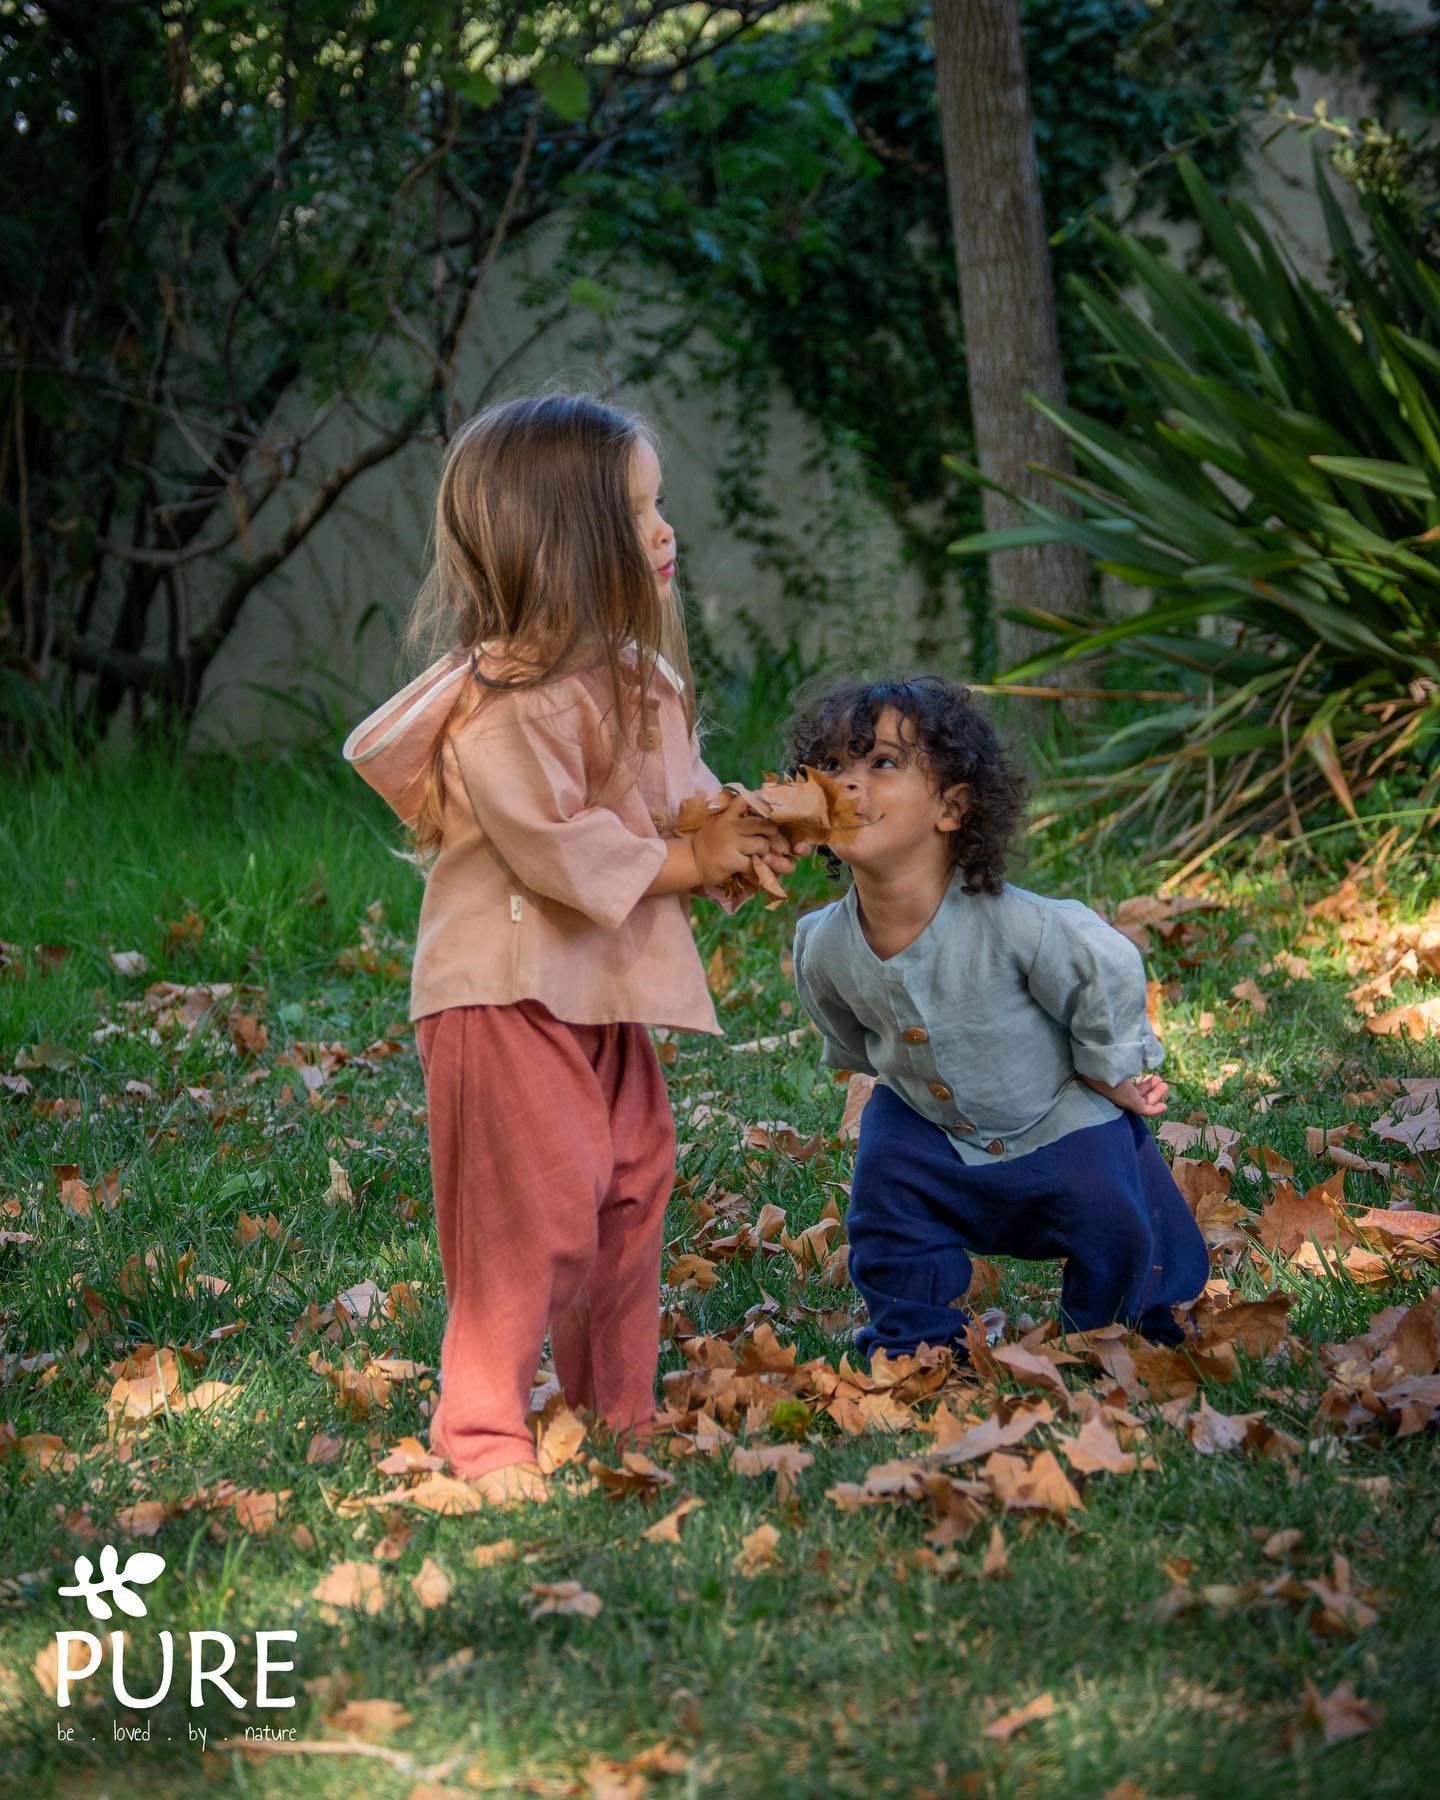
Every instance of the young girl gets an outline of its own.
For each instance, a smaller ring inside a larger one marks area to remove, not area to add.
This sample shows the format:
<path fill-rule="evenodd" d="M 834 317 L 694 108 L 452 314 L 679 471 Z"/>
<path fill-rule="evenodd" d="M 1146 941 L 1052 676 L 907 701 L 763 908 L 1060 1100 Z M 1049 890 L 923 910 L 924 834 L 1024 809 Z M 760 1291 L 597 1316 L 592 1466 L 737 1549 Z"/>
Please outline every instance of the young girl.
<path fill-rule="evenodd" d="M 676 536 L 661 512 L 659 460 L 639 420 L 586 397 L 552 396 L 500 404 L 471 419 L 450 443 L 435 513 L 435 566 L 412 616 L 411 637 L 443 637 L 447 653 L 351 733 L 343 753 L 411 828 L 428 869 L 413 967 L 411 1007 L 426 1084 L 437 1229 L 448 1304 L 431 1446 L 493 1501 L 540 1498 L 545 1491 L 525 1417 L 547 1326 L 557 1375 L 569 1403 L 589 1408 L 617 1433 L 643 1433 L 653 1415 L 662 1219 L 674 1177 L 674 1128 L 659 1064 L 645 1026 L 719 1032 L 689 924 L 687 894 L 723 883 L 759 853 L 779 872 L 791 866 L 781 840 L 732 801 L 684 841 L 670 834 L 671 817 L 685 797 L 720 787 L 699 756 L 675 584 Z"/>
<path fill-rule="evenodd" d="M 1119 1320 L 1162 1342 L 1181 1337 L 1171 1307 L 1198 1296 L 1209 1273 L 1205 1242 L 1143 1120 L 1165 1111 L 1167 1084 L 1150 1073 L 1164 1054 L 1147 1022 L 1144 966 L 1136 946 L 1079 902 L 1044 898 L 1003 882 L 1005 854 L 1021 815 L 1024 785 L 964 688 L 925 678 L 835 687 L 790 723 L 789 762 L 834 772 L 864 823 L 831 843 L 854 877 L 846 897 L 799 920 L 793 957 L 800 1000 L 825 1037 L 824 1063 L 879 1076 L 863 1115 L 848 1218 L 852 1276 L 870 1312 L 856 1347 L 901 1352 L 962 1339 L 967 1319 L 954 1305 L 971 1284 L 970 1252 L 1066 1260 L 1059 1309 L 1066 1329 L 1086 1329 Z"/>

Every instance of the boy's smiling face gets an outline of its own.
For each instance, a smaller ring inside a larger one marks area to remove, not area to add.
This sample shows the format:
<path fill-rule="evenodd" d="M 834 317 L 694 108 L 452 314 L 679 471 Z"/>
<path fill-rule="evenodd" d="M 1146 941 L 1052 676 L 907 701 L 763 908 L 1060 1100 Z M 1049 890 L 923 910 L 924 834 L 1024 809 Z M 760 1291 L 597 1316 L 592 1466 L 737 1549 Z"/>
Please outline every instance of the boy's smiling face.
<path fill-rule="evenodd" d="M 836 856 L 857 871 L 881 877 L 946 869 L 951 859 L 949 835 L 958 829 L 964 816 L 967 791 L 963 784 L 941 794 L 917 740 L 914 724 L 893 708 L 885 708 L 876 720 L 874 741 L 865 757 L 853 758 L 843 750 L 820 760 L 819 766 L 839 781 L 865 823 L 853 831 L 835 834 L 830 846 Z"/>

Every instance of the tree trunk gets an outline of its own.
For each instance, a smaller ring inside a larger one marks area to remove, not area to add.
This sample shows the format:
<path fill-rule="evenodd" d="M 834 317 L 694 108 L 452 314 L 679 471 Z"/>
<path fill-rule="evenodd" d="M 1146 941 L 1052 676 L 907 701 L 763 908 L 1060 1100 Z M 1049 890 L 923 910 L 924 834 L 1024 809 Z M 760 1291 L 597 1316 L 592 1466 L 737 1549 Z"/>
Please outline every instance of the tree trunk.
<path fill-rule="evenodd" d="M 1066 397 L 1020 27 L 1019 0 L 933 0 L 933 23 L 937 90 L 978 466 L 985 475 L 1010 490 L 1056 506 L 1059 497 L 1053 485 L 1026 466 L 1035 461 L 1068 473 L 1073 467 L 1065 438 L 1024 400 L 1026 389 L 1056 405 Z M 1050 545 L 992 554 L 989 569 L 999 664 L 1002 672 L 1054 639 L 999 616 L 1007 605 L 1058 611 L 1084 611 L 1089 597 L 1088 561 L 1078 546 Z M 998 530 L 1027 522 L 1019 506 L 987 488 L 982 501 L 985 527 Z"/>

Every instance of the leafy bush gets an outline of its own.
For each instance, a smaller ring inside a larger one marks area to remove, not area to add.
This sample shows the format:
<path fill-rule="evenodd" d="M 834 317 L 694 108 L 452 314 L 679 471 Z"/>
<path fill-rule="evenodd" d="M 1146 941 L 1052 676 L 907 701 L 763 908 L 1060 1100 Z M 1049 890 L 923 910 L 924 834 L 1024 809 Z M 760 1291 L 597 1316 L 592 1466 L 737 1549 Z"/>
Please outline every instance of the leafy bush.
<path fill-rule="evenodd" d="M 1440 270 L 1400 214 L 1375 197 L 1363 199 L 1371 242 L 1359 244 L 1321 173 L 1318 177 L 1333 251 L 1336 292 L 1328 296 L 1288 264 L 1254 214 L 1231 197 L 1223 203 L 1191 164 L 1180 169 L 1225 284 L 1223 299 L 1131 237 L 1096 226 L 1135 284 L 1127 296 L 1077 281 L 1072 288 L 1103 342 L 1125 414 L 1118 430 L 1074 409 L 1046 409 L 1073 444 L 1080 475 L 1063 480 L 1077 513 L 1029 504 L 1033 525 L 962 539 L 955 552 L 972 557 L 1006 545 L 1071 540 L 1085 546 L 1099 570 L 1150 595 L 1142 610 L 1121 619 L 1024 614 L 1056 634 L 1057 645 L 1007 674 L 1015 682 L 1122 648 L 1151 688 L 1158 665 L 1176 697 L 1108 731 L 1067 782 L 1114 821 L 1143 815 L 1177 853 L 1267 825 L 1302 833 L 1304 808 L 1327 793 L 1353 818 L 1361 795 L 1403 770 L 1421 814 L 1440 790 Z"/>

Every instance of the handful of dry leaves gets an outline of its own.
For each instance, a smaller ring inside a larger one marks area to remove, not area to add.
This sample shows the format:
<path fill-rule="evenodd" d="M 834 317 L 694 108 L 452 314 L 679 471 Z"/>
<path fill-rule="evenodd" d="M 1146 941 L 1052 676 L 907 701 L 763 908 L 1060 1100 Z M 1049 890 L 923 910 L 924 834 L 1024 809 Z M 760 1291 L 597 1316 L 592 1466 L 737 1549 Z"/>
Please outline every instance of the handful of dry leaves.
<path fill-rule="evenodd" d="M 855 829 L 862 823 L 852 802 L 832 775 L 804 766 L 796 780 L 783 780 L 768 774 L 760 787 L 751 790 L 733 782 L 713 796 L 692 796 L 682 803 L 674 825 L 679 836 L 698 832 L 715 808 L 726 803 L 727 796 L 739 793 L 746 801 L 748 810 L 777 827 L 792 848 L 803 842 L 813 846 L 828 843 L 835 834 Z M 771 910 L 789 896 L 761 857 L 754 857 L 749 872 L 734 875 L 723 888 L 731 898 L 739 898 L 761 890 L 772 897 L 766 904 Z"/>

